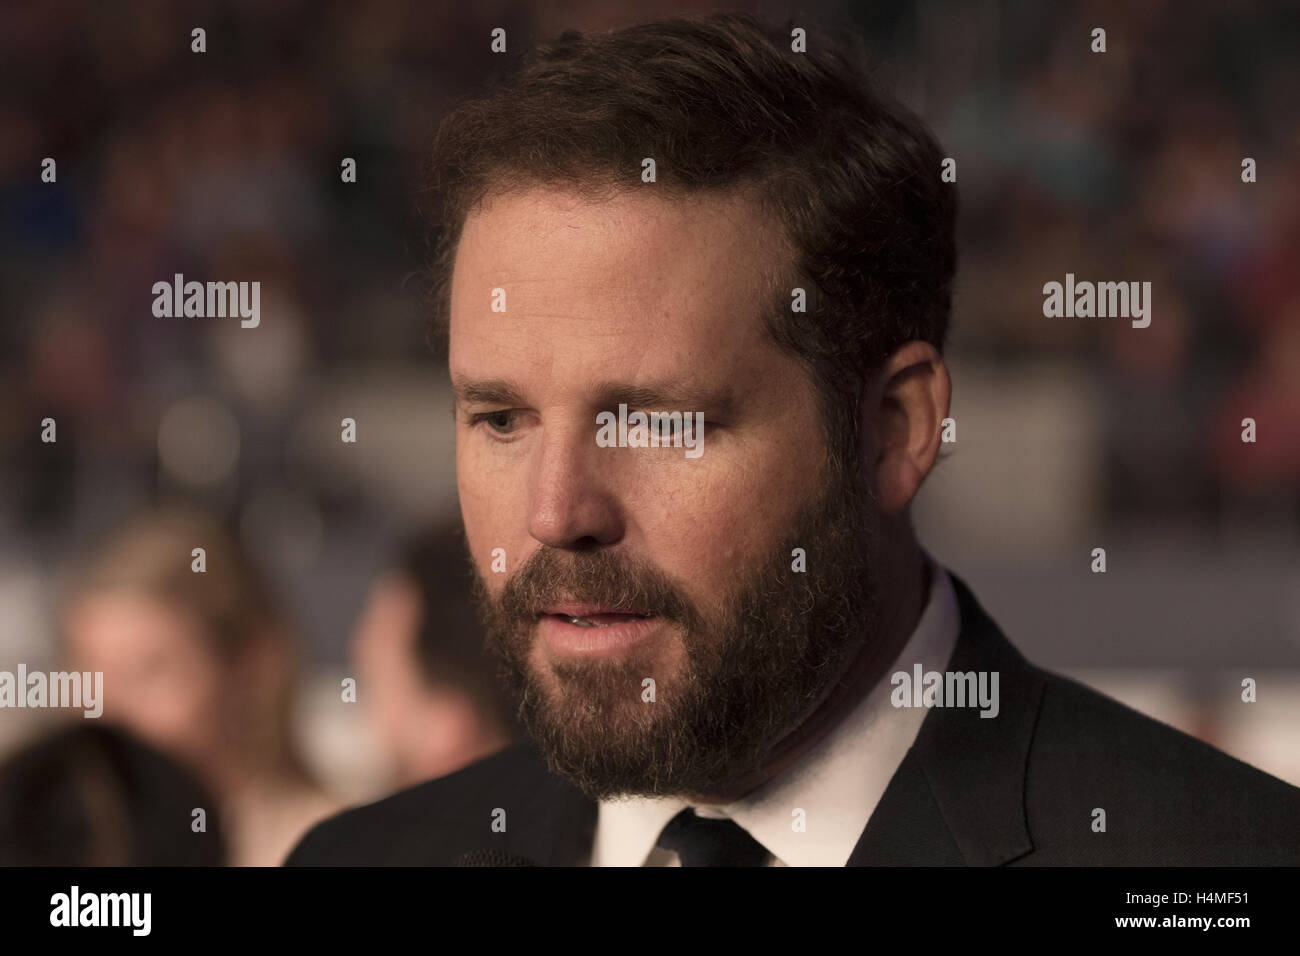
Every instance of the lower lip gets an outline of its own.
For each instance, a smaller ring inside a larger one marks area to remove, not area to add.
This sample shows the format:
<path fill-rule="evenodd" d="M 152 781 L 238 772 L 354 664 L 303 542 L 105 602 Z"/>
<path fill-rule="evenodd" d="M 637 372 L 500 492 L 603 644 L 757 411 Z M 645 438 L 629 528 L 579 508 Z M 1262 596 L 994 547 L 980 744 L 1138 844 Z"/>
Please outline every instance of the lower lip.
<path fill-rule="evenodd" d="M 538 629 L 542 639 L 551 652 L 558 656 L 588 659 L 599 659 L 619 656 L 649 640 L 663 621 L 658 617 L 650 617 L 602 627 L 582 627 L 557 616 L 543 615 L 538 622 Z"/>

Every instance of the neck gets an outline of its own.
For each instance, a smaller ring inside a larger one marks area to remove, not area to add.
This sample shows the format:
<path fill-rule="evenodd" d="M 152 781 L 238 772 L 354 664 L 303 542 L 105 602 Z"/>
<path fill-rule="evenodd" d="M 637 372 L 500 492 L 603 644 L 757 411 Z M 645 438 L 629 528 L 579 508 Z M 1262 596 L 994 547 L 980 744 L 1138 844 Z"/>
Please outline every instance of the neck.
<path fill-rule="evenodd" d="M 808 718 L 778 744 L 768 762 L 758 770 L 715 792 L 687 796 L 692 803 L 724 805 L 740 798 L 782 773 L 838 726 L 883 677 L 890 664 L 895 661 L 915 629 L 926 604 L 931 584 L 929 567 L 915 541 L 909 538 L 909 547 L 886 564 L 892 573 L 886 573 L 881 580 L 881 593 L 884 597 L 880 633 L 865 640 L 838 680 Z"/>

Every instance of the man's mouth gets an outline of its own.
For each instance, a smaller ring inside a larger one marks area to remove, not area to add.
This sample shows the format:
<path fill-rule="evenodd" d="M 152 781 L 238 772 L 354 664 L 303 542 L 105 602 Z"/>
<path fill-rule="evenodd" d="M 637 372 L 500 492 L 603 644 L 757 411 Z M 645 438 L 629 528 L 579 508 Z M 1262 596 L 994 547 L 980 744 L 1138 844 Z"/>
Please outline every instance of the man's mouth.
<path fill-rule="evenodd" d="M 585 660 L 589 661 L 618 658 L 630 653 L 634 648 L 648 644 L 661 636 L 665 619 L 644 607 L 575 601 L 559 602 L 539 608 L 537 615 L 538 632 L 542 643 L 555 659 Z"/>
<path fill-rule="evenodd" d="M 543 608 L 539 614 L 543 617 L 553 617 L 578 627 L 595 628 L 609 627 L 645 619 L 654 615 L 637 611 L 604 607 L 594 605 L 566 604 Z"/>
<path fill-rule="evenodd" d="M 571 624 L 582 627 L 606 627 L 643 619 L 643 616 L 631 615 L 602 614 L 582 617 L 563 615 L 556 615 Z"/>

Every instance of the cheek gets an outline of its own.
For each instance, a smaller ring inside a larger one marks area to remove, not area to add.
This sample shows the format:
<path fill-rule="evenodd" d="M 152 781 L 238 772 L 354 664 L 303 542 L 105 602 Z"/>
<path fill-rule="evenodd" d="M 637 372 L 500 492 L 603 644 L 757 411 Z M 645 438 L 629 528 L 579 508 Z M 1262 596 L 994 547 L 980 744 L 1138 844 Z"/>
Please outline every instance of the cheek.
<path fill-rule="evenodd" d="M 733 460 L 726 457 L 721 446 L 713 462 L 691 463 L 697 468 L 661 472 L 657 480 L 649 476 L 640 484 L 635 511 L 641 540 L 651 559 L 704 602 L 734 586 L 737 576 L 761 563 L 776 561 L 798 511 L 817 493 L 815 467 L 804 467 L 806 450 L 774 446 L 762 449 L 737 450 Z"/>
<path fill-rule="evenodd" d="M 517 462 L 508 468 L 472 451 L 464 450 L 458 445 L 458 491 L 461 513 L 471 553 L 477 567 L 489 587 L 495 590 L 506 574 L 494 573 L 493 563 L 499 568 L 502 562 L 494 558 L 493 549 L 503 549 L 506 572 L 512 572 L 522 559 L 523 550 L 527 545 L 528 509 L 529 493 L 522 464 Z"/>

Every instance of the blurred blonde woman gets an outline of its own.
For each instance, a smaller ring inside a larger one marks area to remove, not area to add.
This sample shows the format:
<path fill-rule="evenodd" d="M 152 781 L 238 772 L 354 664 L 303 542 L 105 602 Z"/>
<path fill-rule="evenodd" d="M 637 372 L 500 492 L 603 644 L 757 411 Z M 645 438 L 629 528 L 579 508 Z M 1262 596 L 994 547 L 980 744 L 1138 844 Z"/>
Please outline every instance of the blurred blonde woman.
<path fill-rule="evenodd" d="M 233 865 L 278 865 L 299 836 L 314 822 L 338 809 L 340 803 L 321 789 L 301 761 L 291 730 L 295 657 L 290 630 L 265 581 L 231 534 L 210 516 L 185 506 L 156 508 L 136 515 L 93 550 L 73 572 L 61 615 L 64 654 L 71 669 L 103 672 L 104 719 L 120 724 L 188 765 L 217 798 Z M 192 570 L 194 548 L 204 548 L 205 571 Z"/>

